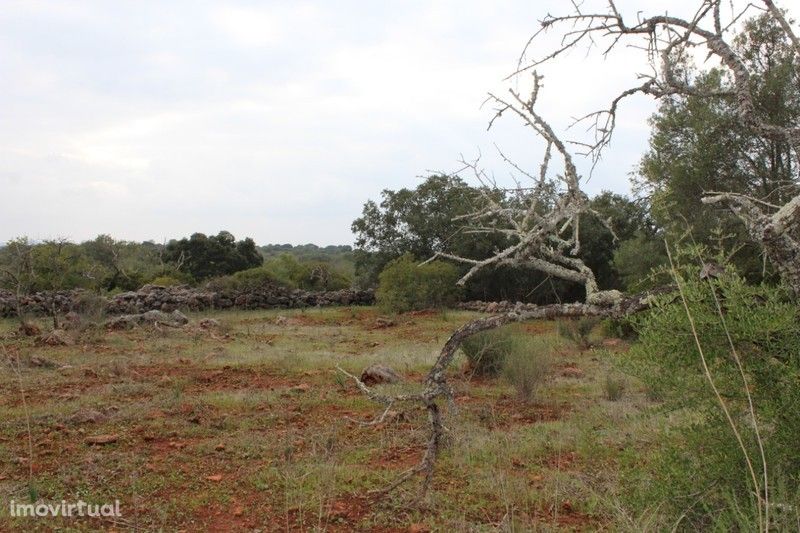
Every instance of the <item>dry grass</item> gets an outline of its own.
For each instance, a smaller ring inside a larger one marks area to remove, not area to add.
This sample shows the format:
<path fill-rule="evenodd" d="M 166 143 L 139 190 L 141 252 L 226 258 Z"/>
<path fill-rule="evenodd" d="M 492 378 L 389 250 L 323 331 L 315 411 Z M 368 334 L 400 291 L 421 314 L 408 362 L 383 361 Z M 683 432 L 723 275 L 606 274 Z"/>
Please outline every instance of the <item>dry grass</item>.
<path fill-rule="evenodd" d="M 361 496 L 419 460 L 425 436 L 425 413 L 411 411 L 395 422 L 365 428 L 347 419 L 370 420 L 378 410 L 333 371 L 337 364 L 355 373 L 371 362 L 384 362 L 410 378 L 401 387 L 415 389 L 450 331 L 474 315 L 461 312 L 401 315 L 391 328 L 376 327 L 378 312 L 367 307 L 285 312 L 259 311 L 217 313 L 225 328 L 218 336 L 195 330 L 117 332 L 91 336 L 73 346 L 37 348 L 30 339 L 12 337 L 13 322 L 0 322 L 0 333 L 12 357 L 28 362 L 33 354 L 54 364 L 50 366 L 20 365 L 18 373 L 5 366 L 0 381 L 0 529 L 49 530 L 57 526 L 83 530 L 134 527 L 146 530 L 231 530 L 386 531 L 454 529 L 460 531 L 592 530 L 615 527 L 614 493 L 619 460 L 646 446 L 653 427 L 641 413 L 648 400 L 630 383 L 622 402 L 599 402 L 614 354 L 595 350 L 582 352 L 561 346 L 554 322 L 536 324 L 534 334 L 553 349 L 551 374 L 538 388 L 534 403 L 520 401 L 512 387 L 501 379 L 471 379 L 454 368 L 457 411 L 447 411 L 448 445 L 435 473 L 434 490 L 423 505 L 412 505 L 418 486 L 412 482 L 382 501 L 367 501 Z M 28 500 L 29 473 L 42 501 L 121 501 L 124 522 L 114 524 L 93 519 L 12 519 L 6 502 Z M 86 437 L 116 433 L 120 440 L 107 446 L 87 446 Z M 27 423 L 29 415 L 34 459 L 28 458 Z M 278 314 L 289 318 L 283 326 L 275 323 Z M 27 393 L 24 406 L 19 395 L 20 384 Z"/>

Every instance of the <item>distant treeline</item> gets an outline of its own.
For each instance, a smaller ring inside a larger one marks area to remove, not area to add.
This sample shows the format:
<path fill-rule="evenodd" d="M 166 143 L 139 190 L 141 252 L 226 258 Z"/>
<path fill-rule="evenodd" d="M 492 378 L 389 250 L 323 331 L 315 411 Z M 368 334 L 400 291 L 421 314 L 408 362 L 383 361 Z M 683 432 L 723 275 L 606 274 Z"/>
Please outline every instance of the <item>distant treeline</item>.
<path fill-rule="evenodd" d="M 108 235 L 100 235 L 92 240 L 76 243 L 62 239 L 35 242 L 26 237 L 13 239 L 0 247 L 0 288 L 24 293 L 51 290 L 81 288 L 102 293 L 134 290 L 148 283 L 163 285 L 185 284 L 196 285 L 214 281 L 218 283 L 236 283 L 245 278 L 250 282 L 268 282 L 309 290 L 334 290 L 351 286 L 353 271 L 352 249 L 348 246 L 329 246 L 277 244 L 258 247 L 250 237 L 238 241 L 230 232 L 222 231 L 215 235 L 196 234 L 160 244 L 151 241 L 139 242 L 118 240 Z"/>

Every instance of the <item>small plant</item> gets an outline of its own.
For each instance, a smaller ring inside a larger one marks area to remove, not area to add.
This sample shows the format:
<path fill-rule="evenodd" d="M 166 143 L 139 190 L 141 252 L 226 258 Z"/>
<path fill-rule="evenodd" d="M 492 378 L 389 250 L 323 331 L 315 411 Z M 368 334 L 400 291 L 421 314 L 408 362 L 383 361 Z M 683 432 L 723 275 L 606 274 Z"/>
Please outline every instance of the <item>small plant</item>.
<path fill-rule="evenodd" d="M 503 371 L 506 380 L 515 387 L 520 399 L 526 402 L 531 402 L 550 371 L 551 364 L 549 347 L 540 342 L 529 342 L 524 351 L 516 350 L 509 353 L 505 360 Z M 530 339 L 535 341 L 538 339 Z"/>
<path fill-rule="evenodd" d="M 179 401 L 183 398 L 186 383 L 182 380 L 177 380 L 172 383 L 172 399 L 175 403 Z"/>
<path fill-rule="evenodd" d="M 527 335 L 510 328 L 501 328 L 480 333 L 467 338 L 462 344 L 462 350 L 467 358 L 470 370 L 476 375 L 485 376 L 495 376 L 502 375 L 517 391 L 520 398 L 525 401 L 530 401 L 534 398 L 536 391 L 550 371 L 550 347 L 541 339 Z"/>
<path fill-rule="evenodd" d="M 680 298 L 665 294 L 650 311 L 634 318 L 639 338 L 621 363 L 661 399 L 665 409 L 691 414 L 684 418 L 676 418 L 677 423 L 659 444 L 648 477 L 659 479 L 659 484 L 641 483 L 627 496 L 638 510 L 658 500 L 665 515 L 680 517 L 682 530 L 767 530 L 796 530 L 796 519 L 789 528 L 779 525 L 784 518 L 777 509 L 787 506 L 797 509 L 800 463 L 797 452 L 797 436 L 800 432 L 800 416 L 793 406 L 800 405 L 800 388 L 796 387 L 800 373 L 800 326 L 797 320 L 797 306 L 781 286 L 751 285 L 730 269 L 713 278 L 701 279 L 697 256 L 706 256 L 702 248 L 674 255 L 673 274 Z M 791 480 L 781 496 L 778 480 Z M 697 487 L 706 487 L 698 504 Z"/>
<path fill-rule="evenodd" d="M 167 287 L 180 285 L 185 283 L 181 280 L 169 275 L 162 275 L 151 280 L 148 284 Z"/>
<path fill-rule="evenodd" d="M 606 399 L 610 401 L 618 401 L 623 397 L 626 389 L 626 382 L 624 378 L 608 374 L 606 377 L 604 384 L 604 391 Z"/>
<path fill-rule="evenodd" d="M 614 337 L 629 340 L 634 340 L 637 338 L 637 334 L 631 321 L 626 318 L 606 318 L 601 323 L 603 335 L 607 337 Z"/>
<path fill-rule="evenodd" d="M 583 317 L 575 320 L 563 320 L 558 322 L 558 332 L 560 336 L 577 344 L 581 350 L 585 350 L 592 347 L 591 338 L 590 338 L 592 331 L 599 321 L 596 317 Z"/>
<path fill-rule="evenodd" d="M 500 328 L 479 333 L 471 336 L 464 340 L 461 347 L 468 361 L 470 370 L 476 375 L 485 376 L 498 376 L 503 369 L 507 355 L 520 349 L 520 336 L 507 328 Z"/>
<path fill-rule="evenodd" d="M 347 390 L 347 386 L 348 384 L 346 379 L 345 376 L 338 372 L 334 373 L 334 379 L 336 383 L 339 390 L 343 391 Z"/>

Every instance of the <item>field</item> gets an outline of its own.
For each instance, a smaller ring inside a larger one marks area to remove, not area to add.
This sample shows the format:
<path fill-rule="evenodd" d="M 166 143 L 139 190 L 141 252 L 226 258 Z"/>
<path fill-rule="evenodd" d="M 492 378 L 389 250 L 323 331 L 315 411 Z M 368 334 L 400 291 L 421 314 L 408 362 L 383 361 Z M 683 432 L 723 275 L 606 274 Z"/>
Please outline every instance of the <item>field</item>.
<path fill-rule="evenodd" d="M 88 329 L 73 346 L 40 347 L 30 338 L 13 336 L 17 324 L 9 320 L 0 323 L 5 362 L 0 382 L 0 530 L 48 530 L 58 527 L 80 530 L 443 531 L 637 530 L 639 517 L 626 517 L 619 504 L 619 471 L 645 458 L 663 420 L 650 412 L 644 393 L 630 379 L 620 400 L 607 400 L 607 376 L 615 375 L 614 362 L 626 348 L 623 342 L 597 339 L 600 346 L 583 352 L 557 335 L 555 322 L 541 322 L 515 326 L 547 340 L 554 356 L 552 372 L 532 403 L 521 401 L 506 381 L 471 378 L 461 359 L 452 371 L 456 394 L 455 409 L 446 409 L 447 446 L 437 465 L 431 492 L 418 503 L 420 480 L 415 478 L 384 499 L 367 499 L 366 491 L 381 487 L 421 458 L 426 436 L 425 412 L 401 411 L 380 425 L 362 426 L 382 411 L 334 369 L 337 364 L 356 374 L 373 361 L 388 364 L 406 378 L 399 388 L 415 389 L 451 330 L 476 315 L 463 312 L 405 314 L 386 327 L 376 321 L 380 312 L 370 308 L 336 308 L 299 311 L 251 311 L 192 315 L 192 324 L 209 315 L 220 320 L 221 327 L 206 331 L 192 325 L 182 329 L 140 329 L 115 333 Z M 8 501 L 27 502 L 33 497 L 50 502 L 82 500 L 101 504 L 119 499 L 123 518 L 11 518 Z"/>

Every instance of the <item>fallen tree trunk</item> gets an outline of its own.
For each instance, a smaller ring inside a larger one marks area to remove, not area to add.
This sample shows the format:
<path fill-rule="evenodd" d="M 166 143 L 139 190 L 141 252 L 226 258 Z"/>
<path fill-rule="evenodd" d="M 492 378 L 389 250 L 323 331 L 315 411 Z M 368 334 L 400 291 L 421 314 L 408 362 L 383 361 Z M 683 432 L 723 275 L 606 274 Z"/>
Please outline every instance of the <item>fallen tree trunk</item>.
<path fill-rule="evenodd" d="M 465 324 L 453 332 L 444 345 L 427 376 L 422 393 L 397 396 L 389 396 L 376 393 L 357 377 L 339 369 L 356 382 L 357 386 L 372 400 L 385 406 L 387 411 L 396 403 L 421 403 L 428 412 L 429 424 L 429 436 L 425 453 L 420 463 L 405 471 L 386 487 L 371 493 L 381 495 L 390 492 L 418 473 L 425 473 L 422 494 L 426 492 L 430 483 L 444 433 L 444 428 L 439 402 L 442 398 L 449 401 L 453 399 L 452 391 L 447 381 L 446 373 L 462 343 L 469 337 L 481 332 L 501 327 L 508 324 L 540 319 L 550 319 L 566 317 L 601 317 L 622 318 L 648 309 L 654 305 L 657 296 L 674 292 L 677 288 L 671 285 L 619 299 L 614 305 L 602 305 L 581 303 L 555 304 L 535 307 L 519 304 L 517 310 L 491 316 L 478 318 Z"/>

